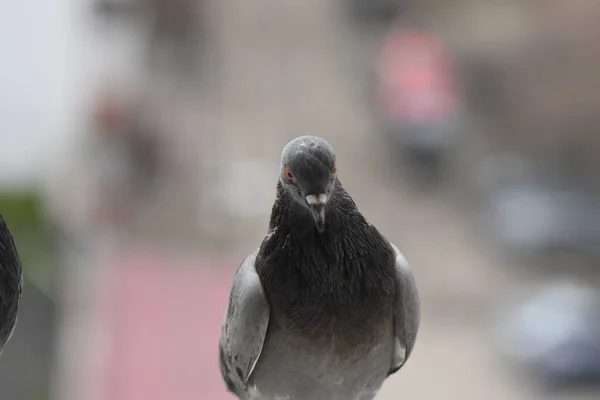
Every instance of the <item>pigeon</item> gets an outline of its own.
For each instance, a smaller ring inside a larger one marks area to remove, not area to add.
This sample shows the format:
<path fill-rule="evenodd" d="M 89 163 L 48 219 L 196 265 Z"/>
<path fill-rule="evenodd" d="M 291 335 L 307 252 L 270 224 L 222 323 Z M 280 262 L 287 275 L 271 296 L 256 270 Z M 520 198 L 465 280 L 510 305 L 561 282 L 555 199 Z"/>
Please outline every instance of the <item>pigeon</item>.
<path fill-rule="evenodd" d="M 271 212 L 268 233 L 259 247 L 242 262 L 234 276 L 219 344 L 220 369 L 228 391 L 245 400 L 370 400 L 374 398 L 386 379 L 405 365 L 414 348 L 420 323 L 420 301 L 414 277 L 404 257 L 359 211 L 355 203 L 343 187 L 337 174 L 336 156 L 330 144 L 323 139 L 312 136 L 301 136 L 289 142 L 283 150 L 275 201 Z"/>
<path fill-rule="evenodd" d="M 4 347 L 11 337 L 16 324 L 19 304 L 21 299 L 23 284 L 22 268 L 19 256 L 11 233 L 3 217 L 0 214 L 0 355 Z"/>

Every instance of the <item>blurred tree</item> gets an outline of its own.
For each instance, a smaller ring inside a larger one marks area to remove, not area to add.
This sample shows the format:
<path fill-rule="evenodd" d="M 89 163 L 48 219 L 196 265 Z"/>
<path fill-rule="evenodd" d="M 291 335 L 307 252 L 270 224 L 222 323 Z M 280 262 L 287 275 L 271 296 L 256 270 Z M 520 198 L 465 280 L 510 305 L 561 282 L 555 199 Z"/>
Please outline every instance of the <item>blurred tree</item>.
<path fill-rule="evenodd" d="M 14 236 L 23 265 L 24 273 L 27 277 L 34 277 L 34 280 L 40 282 L 44 287 L 49 288 L 54 274 L 48 273 L 50 256 L 53 252 L 51 241 L 46 228 L 46 223 L 43 211 L 43 202 L 39 194 L 28 192 L 5 192 L 0 194 L 0 211 L 5 218 Z"/>

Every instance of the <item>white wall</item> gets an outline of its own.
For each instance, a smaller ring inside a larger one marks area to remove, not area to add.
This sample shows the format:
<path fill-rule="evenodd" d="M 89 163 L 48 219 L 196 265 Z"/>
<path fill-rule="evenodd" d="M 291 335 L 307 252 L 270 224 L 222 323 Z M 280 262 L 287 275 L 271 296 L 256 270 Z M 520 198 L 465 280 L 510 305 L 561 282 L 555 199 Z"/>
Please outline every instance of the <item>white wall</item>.
<path fill-rule="evenodd" d="M 52 152 L 66 139 L 66 131 L 60 128 L 64 126 L 70 101 L 70 91 L 65 78 L 68 74 L 68 53 L 72 43 L 69 33 L 71 15 L 68 6 L 74 0 L 56 0 L 50 1 L 20 0 L 15 2 L 5 1 L 0 14 L 0 185 L 4 186 L 24 183 L 29 184 L 35 182 Z"/>
<path fill-rule="evenodd" d="M 99 29 L 90 14 L 90 0 L 20 0 L 16 1 L 4 1 L 0 18 L 0 186 L 15 185 L 36 185 L 66 157 L 71 157 L 76 148 L 72 148 L 73 141 L 85 133 L 85 117 L 90 98 L 98 85 L 105 85 L 104 77 L 110 77 L 119 85 L 126 85 L 139 80 L 142 33 L 128 24 Z"/>

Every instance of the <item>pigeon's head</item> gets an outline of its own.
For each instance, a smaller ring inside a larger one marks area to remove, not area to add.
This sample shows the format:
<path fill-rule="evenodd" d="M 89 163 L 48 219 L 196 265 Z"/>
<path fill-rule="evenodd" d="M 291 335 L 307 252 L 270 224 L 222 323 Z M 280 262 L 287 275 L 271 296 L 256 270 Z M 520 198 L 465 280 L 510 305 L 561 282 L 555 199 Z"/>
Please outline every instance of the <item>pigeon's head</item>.
<path fill-rule="evenodd" d="M 280 180 L 283 186 L 291 195 L 294 200 L 309 210 L 313 217 L 318 231 L 323 232 L 325 224 L 325 208 L 332 194 L 337 171 L 335 154 L 330 144 L 323 139 L 312 136 L 301 136 L 288 143 L 283 150 L 281 164 Z"/>

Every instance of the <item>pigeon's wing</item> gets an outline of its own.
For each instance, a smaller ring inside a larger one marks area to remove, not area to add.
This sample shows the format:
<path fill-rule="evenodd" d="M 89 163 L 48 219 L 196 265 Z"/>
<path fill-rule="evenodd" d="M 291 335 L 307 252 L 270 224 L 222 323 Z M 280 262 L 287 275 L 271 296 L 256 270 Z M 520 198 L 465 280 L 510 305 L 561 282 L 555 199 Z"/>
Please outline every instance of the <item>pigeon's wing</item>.
<path fill-rule="evenodd" d="M 254 251 L 243 262 L 236 272 L 230 294 L 229 303 L 221 333 L 220 346 L 220 366 L 222 375 L 230 391 L 239 395 L 246 391 L 246 384 L 260 356 L 267 330 L 270 313 L 270 308 L 255 268 L 255 262 L 258 251 Z"/>
<path fill-rule="evenodd" d="M 396 294 L 394 314 L 394 351 L 390 370 L 388 376 L 399 370 L 406 362 L 411 354 L 415 344 L 420 322 L 420 300 L 415 281 L 412 273 L 407 262 L 396 246 L 392 245 L 396 255 Z"/>

